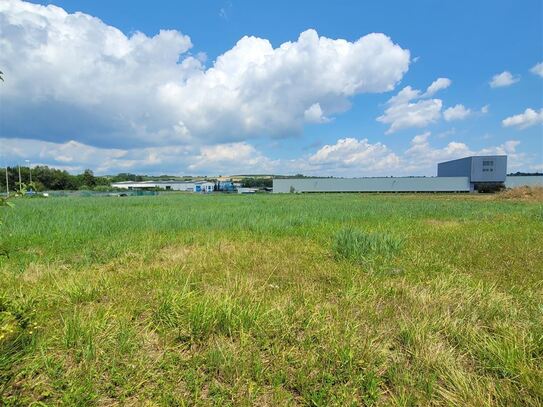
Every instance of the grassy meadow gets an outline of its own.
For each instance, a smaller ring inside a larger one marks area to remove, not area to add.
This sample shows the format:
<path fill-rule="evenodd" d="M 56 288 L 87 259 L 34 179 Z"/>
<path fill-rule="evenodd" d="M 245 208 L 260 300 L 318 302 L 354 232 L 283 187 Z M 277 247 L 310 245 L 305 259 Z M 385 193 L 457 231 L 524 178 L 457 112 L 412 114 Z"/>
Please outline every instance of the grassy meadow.
<path fill-rule="evenodd" d="M 1 208 L 0 243 L 0 405 L 215 405 L 538 406 L 543 405 L 543 203 L 492 196 L 422 194 L 236 195 L 201 195 L 175 194 L 149 197 L 14 199 L 15 208 Z"/>

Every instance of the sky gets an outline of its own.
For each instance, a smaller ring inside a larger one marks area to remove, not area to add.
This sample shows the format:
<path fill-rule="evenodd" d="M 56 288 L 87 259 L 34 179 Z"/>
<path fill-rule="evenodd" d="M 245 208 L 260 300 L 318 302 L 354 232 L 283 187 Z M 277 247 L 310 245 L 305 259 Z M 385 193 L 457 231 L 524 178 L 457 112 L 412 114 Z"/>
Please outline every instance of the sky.
<path fill-rule="evenodd" d="M 543 172 L 543 4 L 540 0 L 370 1 L 185 1 L 38 1 L 0 0 L 0 67 L 5 82 L 0 82 L 0 165 L 46 165 L 77 173 L 89 168 L 99 175 L 126 172 L 161 175 L 292 174 L 339 176 L 436 175 L 437 162 L 478 154 L 508 154 L 508 171 Z"/>

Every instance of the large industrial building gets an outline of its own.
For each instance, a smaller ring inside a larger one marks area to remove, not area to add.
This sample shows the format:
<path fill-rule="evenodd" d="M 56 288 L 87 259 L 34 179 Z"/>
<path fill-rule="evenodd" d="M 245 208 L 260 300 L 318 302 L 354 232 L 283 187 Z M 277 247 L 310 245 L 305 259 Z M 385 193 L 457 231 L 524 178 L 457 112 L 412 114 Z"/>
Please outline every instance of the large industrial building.
<path fill-rule="evenodd" d="M 277 178 L 273 180 L 273 193 L 280 193 L 343 192 L 472 192 L 495 186 L 505 185 L 507 187 L 520 185 L 515 178 L 523 178 L 528 185 L 543 185 L 543 177 L 507 177 L 507 155 L 494 155 L 492 156 L 475 156 L 439 163 L 437 177 L 386 177 L 364 178 Z"/>
<path fill-rule="evenodd" d="M 478 184 L 492 184 L 499 183 L 503 184 L 506 180 L 507 168 L 507 156 L 503 155 L 498 155 L 494 156 L 473 156 L 440 163 L 438 165 L 437 177 L 456 177 L 461 176 L 468 177 L 471 190 L 477 190 Z"/>
<path fill-rule="evenodd" d="M 381 177 L 377 178 L 305 178 L 273 179 L 273 193 L 280 193 L 333 192 L 469 192 L 470 188 L 468 177 L 449 177 L 445 178 L 431 177 Z"/>

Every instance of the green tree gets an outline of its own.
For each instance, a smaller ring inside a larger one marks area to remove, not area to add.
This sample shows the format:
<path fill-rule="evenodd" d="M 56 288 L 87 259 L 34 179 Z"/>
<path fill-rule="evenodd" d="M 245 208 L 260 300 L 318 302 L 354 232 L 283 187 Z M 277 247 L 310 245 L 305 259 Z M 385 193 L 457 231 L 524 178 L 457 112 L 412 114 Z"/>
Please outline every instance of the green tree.
<path fill-rule="evenodd" d="M 82 181 L 83 185 L 93 188 L 97 183 L 92 170 L 88 169 L 86 169 L 82 175 Z"/>

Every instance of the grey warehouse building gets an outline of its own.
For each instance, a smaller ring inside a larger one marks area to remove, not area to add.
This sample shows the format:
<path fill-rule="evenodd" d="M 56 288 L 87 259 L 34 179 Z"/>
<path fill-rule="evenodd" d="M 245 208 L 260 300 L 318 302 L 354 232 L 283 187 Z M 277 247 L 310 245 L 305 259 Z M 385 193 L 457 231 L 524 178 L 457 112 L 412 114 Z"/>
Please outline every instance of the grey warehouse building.
<path fill-rule="evenodd" d="M 342 192 L 470 192 L 470 185 L 467 177 L 449 177 L 445 178 L 431 177 L 383 177 L 381 178 L 305 178 L 273 179 L 273 193 L 280 193 Z"/>
<path fill-rule="evenodd" d="M 477 190 L 486 186 L 498 184 L 504 184 L 506 180 L 507 168 L 507 155 L 494 155 L 492 156 L 473 156 L 445 162 L 438 164 L 438 177 L 456 177 L 461 176 L 468 177 L 471 191 Z"/>
<path fill-rule="evenodd" d="M 437 177 L 392 177 L 358 178 L 279 178 L 273 179 L 273 193 L 345 192 L 471 192 L 493 185 L 502 185 L 506 183 L 507 163 L 507 155 L 494 155 L 492 156 L 475 156 L 439 163 Z"/>

